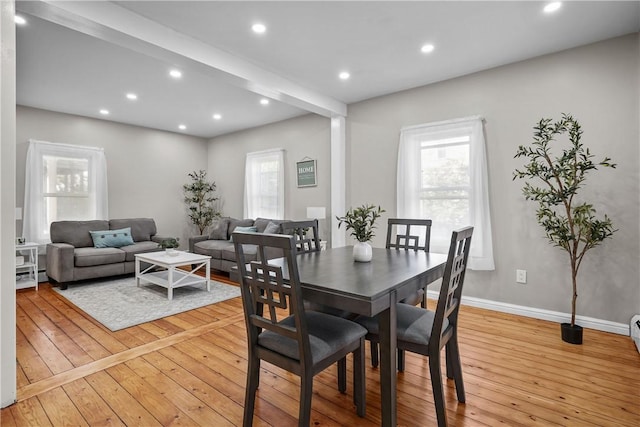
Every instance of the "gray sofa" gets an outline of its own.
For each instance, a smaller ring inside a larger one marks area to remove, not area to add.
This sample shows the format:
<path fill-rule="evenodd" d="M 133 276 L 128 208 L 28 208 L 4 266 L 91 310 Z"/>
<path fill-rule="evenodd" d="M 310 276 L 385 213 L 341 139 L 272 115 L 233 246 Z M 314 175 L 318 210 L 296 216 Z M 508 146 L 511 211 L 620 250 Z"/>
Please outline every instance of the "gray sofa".
<path fill-rule="evenodd" d="M 267 218 L 247 219 L 221 218 L 214 221 L 210 229 L 210 235 L 197 236 L 189 238 L 189 252 L 211 256 L 210 268 L 225 272 L 230 272 L 232 267 L 236 266 L 236 255 L 231 235 L 237 227 L 255 227 L 255 232 L 262 233 L 271 233 L 282 234 L 282 229 L 281 224 L 288 220 L 265 219 Z M 256 248 L 252 246 L 245 247 L 245 255 L 248 261 L 256 260 L 257 255 Z M 276 258 L 282 256 L 281 254 L 270 254 L 269 258 Z"/>
<path fill-rule="evenodd" d="M 158 244 L 168 237 L 157 236 L 155 220 L 148 218 L 134 218 L 131 219 L 95 220 L 85 221 L 62 221 L 52 222 L 50 229 L 50 236 L 52 243 L 47 245 L 46 256 L 46 273 L 49 278 L 50 282 L 58 282 L 61 289 L 66 289 L 69 283 L 84 280 L 126 274 L 135 272 L 135 254 L 160 250 Z M 118 247 L 94 247 L 94 241 L 90 232 L 123 229 L 131 227 L 131 237 L 134 244 Z"/>

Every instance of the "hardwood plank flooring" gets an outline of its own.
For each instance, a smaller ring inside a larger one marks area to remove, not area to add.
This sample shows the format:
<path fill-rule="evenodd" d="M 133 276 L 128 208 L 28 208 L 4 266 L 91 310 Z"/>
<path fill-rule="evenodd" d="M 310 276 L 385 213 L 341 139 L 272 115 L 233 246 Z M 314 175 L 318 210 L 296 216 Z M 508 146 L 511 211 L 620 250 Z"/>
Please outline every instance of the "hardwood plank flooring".
<path fill-rule="evenodd" d="M 49 284 L 41 284 L 38 290 L 22 290 L 17 292 L 17 364 L 18 402 L 1 411 L 1 426 L 122 425 L 134 426 L 173 425 L 204 426 L 236 426 L 242 424 L 247 353 L 241 301 L 237 298 L 115 332 L 110 331 L 53 290 Z M 561 342 L 558 324 L 463 306 L 460 315 L 459 335 L 466 393 L 466 404 L 457 403 L 453 382 L 445 381 L 445 390 L 449 424 L 453 426 L 527 426 L 634 427 L 640 425 L 640 356 L 629 337 L 585 329 L 583 346 L 575 346 Z M 350 381 L 345 395 L 337 391 L 336 369 L 329 369 L 315 377 L 312 404 L 312 425 L 317 426 L 374 426 L 380 423 L 379 373 L 367 362 L 367 416 L 358 418 L 352 401 L 352 385 Z M 297 426 L 299 379 L 294 375 L 263 362 L 254 418 L 254 426 Z M 398 373 L 398 424 L 404 426 L 436 425 L 426 358 L 407 353 L 405 373 Z M 229 282 L 224 276 L 214 276 L 216 280 Z"/>

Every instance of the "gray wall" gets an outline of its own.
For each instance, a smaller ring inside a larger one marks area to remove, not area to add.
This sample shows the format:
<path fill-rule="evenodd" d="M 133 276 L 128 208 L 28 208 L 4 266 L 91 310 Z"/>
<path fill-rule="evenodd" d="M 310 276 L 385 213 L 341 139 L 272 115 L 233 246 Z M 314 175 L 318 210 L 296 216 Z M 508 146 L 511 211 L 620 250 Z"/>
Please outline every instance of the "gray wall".
<path fill-rule="evenodd" d="M 328 215 L 330 211 L 330 119 L 310 114 L 302 117 L 215 138 L 209 141 L 208 173 L 216 182 L 222 203 L 221 208 L 224 215 L 239 218 L 243 217 L 244 180 L 245 153 L 281 147 L 285 150 L 285 218 L 301 220 L 306 218 L 306 208 L 310 206 L 326 206 Z M 317 160 L 317 186 L 298 188 L 296 178 L 296 163 L 306 157 Z M 325 241 L 329 236 L 328 231 L 329 219 L 320 222 L 320 237 Z"/>
<path fill-rule="evenodd" d="M 68 144 L 103 147 L 107 158 L 109 211 L 109 218 L 150 217 L 155 219 L 159 234 L 180 237 L 181 247 L 188 247 L 187 236 L 198 234 L 196 229 L 191 227 L 183 201 L 182 185 L 187 182 L 189 172 L 201 169 L 207 170 L 207 143 L 204 139 L 162 131 L 26 107 L 17 106 L 16 198 L 18 206 L 23 206 L 25 163 L 28 140 L 35 139 Z"/>
<path fill-rule="evenodd" d="M 372 202 L 381 205 L 388 211 L 381 224 L 396 211 L 396 167 L 399 129 L 405 126 L 473 115 L 483 115 L 485 123 L 496 270 L 492 272 L 468 272 L 465 295 L 501 302 L 568 313 L 570 309 L 570 277 L 567 254 L 549 245 L 535 219 L 535 206 L 521 196 L 522 182 L 512 182 L 512 171 L 523 163 L 512 158 L 518 145 L 531 143 L 533 125 L 542 117 L 559 118 L 562 112 L 572 113 L 584 127 L 583 141 L 598 158 L 608 156 L 618 163 L 618 169 L 594 171 L 581 194 L 601 213 L 607 213 L 619 230 L 612 239 L 588 253 L 579 275 L 578 315 L 627 324 L 633 314 L 640 312 L 640 216 L 639 89 L 640 61 L 638 33 L 470 75 L 447 81 L 350 105 L 347 120 L 347 207 Z M 242 215 L 242 193 L 244 153 L 278 147 L 287 148 L 287 217 L 304 217 L 303 207 L 310 205 L 329 206 L 329 121 L 315 116 L 307 116 L 214 139 L 209 143 L 209 171 L 219 184 L 226 203 L 225 215 Z M 296 188 L 293 175 L 295 162 L 306 156 L 318 159 L 320 184 L 316 191 Z M 515 268 L 528 270 L 528 284 L 515 283 Z M 373 243 L 383 247 L 384 232 L 379 231 Z"/>

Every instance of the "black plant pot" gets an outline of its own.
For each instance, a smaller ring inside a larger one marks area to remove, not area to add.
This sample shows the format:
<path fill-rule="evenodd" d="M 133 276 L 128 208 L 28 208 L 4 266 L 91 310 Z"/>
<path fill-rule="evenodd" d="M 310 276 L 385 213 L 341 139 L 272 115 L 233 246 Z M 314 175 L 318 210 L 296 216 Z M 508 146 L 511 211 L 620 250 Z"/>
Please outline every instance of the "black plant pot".
<path fill-rule="evenodd" d="M 583 334 L 583 328 L 578 325 L 573 325 L 573 326 L 569 323 L 561 323 L 561 330 L 562 340 L 568 343 L 573 344 L 582 344 Z"/>

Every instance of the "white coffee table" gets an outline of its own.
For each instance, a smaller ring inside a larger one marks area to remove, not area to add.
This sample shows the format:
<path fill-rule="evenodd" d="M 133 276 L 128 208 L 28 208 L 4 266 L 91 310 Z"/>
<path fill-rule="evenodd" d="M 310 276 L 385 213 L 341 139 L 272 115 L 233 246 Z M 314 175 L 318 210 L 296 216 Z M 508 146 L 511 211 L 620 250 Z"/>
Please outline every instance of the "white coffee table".
<path fill-rule="evenodd" d="M 168 299 L 172 301 L 173 295 L 173 289 L 179 287 L 205 283 L 208 291 L 211 291 L 210 280 L 210 256 L 196 254 L 180 251 L 176 251 L 177 255 L 171 256 L 165 251 L 144 253 L 135 255 L 135 274 L 137 286 L 140 286 L 142 280 L 164 287 L 168 289 Z M 205 277 L 194 274 L 202 268 L 205 268 Z M 141 270 L 141 262 L 145 262 L 151 264 L 147 269 Z M 165 270 L 157 271 L 152 271 L 157 267 L 161 267 Z M 179 269 L 179 267 L 189 266 L 190 270 Z"/>

